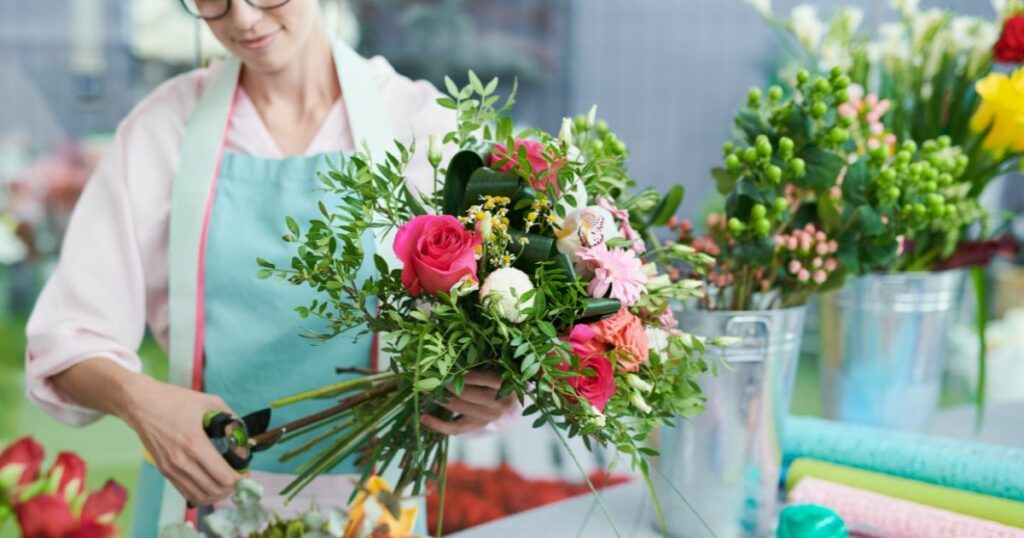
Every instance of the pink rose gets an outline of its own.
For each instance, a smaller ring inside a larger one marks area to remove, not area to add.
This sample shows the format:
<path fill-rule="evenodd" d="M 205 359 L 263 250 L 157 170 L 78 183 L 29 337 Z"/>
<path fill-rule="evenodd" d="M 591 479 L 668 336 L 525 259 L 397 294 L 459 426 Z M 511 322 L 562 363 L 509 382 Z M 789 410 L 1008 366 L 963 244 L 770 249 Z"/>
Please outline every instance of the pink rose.
<path fill-rule="evenodd" d="M 422 215 L 414 218 L 399 228 L 394 241 L 394 252 L 403 264 L 402 284 L 412 296 L 419 296 L 421 291 L 431 294 L 446 293 L 461 280 L 468 277 L 477 282 L 476 250 L 482 243 L 482 237 L 478 234 L 469 232 L 455 217 L 447 215 Z"/>
<path fill-rule="evenodd" d="M 573 348 L 573 352 L 578 358 L 578 375 L 567 380 L 568 384 L 573 388 L 577 395 L 585 399 L 598 410 L 602 410 L 615 392 L 616 388 L 613 368 L 609 360 L 601 354 L 606 348 L 597 340 L 595 330 L 585 325 L 577 325 L 572 330 L 568 339 Z M 564 363 L 562 369 L 568 369 L 568 363 Z"/>
<path fill-rule="evenodd" d="M 545 191 L 549 183 L 553 183 L 557 189 L 557 173 L 562 164 L 550 162 L 550 155 L 545 156 L 545 148 L 540 142 L 529 140 L 515 139 L 514 154 L 509 157 L 507 146 L 496 143 L 489 157 L 489 164 L 492 168 L 500 161 L 507 157 L 509 160 L 496 169 L 506 172 L 514 171 L 518 165 L 516 157 L 520 147 L 525 147 L 527 158 L 534 172 L 529 181 L 534 188 L 541 191 Z"/>

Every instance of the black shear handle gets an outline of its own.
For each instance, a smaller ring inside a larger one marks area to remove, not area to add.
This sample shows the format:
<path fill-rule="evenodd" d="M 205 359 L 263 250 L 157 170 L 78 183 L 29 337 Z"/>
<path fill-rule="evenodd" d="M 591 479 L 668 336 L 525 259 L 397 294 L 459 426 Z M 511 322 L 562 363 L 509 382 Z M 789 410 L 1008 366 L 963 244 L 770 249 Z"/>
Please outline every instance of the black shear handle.
<path fill-rule="evenodd" d="M 218 411 L 209 413 L 204 417 L 203 426 L 206 434 L 215 448 L 232 468 L 241 472 L 247 469 L 252 458 L 252 451 L 249 446 L 249 433 L 244 421 L 230 414 Z"/>

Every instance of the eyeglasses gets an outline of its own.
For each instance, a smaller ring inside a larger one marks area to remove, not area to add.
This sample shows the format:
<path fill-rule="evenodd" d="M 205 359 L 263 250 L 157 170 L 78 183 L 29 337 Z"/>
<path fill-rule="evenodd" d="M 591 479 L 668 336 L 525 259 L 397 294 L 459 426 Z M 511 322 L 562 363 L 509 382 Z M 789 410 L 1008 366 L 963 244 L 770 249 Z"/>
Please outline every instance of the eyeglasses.
<path fill-rule="evenodd" d="M 188 13 L 198 18 L 206 20 L 213 20 L 221 18 L 227 15 L 231 8 L 231 0 L 179 0 Z M 264 10 L 274 9 L 286 4 L 290 0 L 243 0 L 248 4 L 253 7 Z"/>

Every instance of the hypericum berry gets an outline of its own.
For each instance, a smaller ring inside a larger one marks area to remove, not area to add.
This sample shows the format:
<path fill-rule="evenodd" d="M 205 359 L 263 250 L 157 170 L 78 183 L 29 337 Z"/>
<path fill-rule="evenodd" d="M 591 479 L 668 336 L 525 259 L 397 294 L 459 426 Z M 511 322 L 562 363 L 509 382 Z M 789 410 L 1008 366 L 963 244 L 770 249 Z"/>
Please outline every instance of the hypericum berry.
<path fill-rule="evenodd" d="M 814 82 L 814 90 L 822 94 L 826 94 L 831 92 L 832 88 L 831 84 L 827 80 L 823 78 L 819 77 Z"/>
<path fill-rule="evenodd" d="M 758 153 L 756 149 L 752 147 L 749 147 L 744 150 L 743 155 L 743 161 L 749 164 L 753 164 L 758 159 Z"/>
<path fill-rule="evenodd" d="M 838 103 L 846 103 L 850 100 L 850 96 L 847 90 L 843 89 L 840 89 L 834 92 L 835 98 Z"/>
<path fill-rule="evenodd" d="M 733 154 L 725 158 L 725 167 L 731 172 L 735 172 L 743 167 L 743 163 L 740 162 L 740 158 Z"/>
<path fill-rule="evenodd" d="M 727 141 L 725 142 L 724 142 L 722 147 L 723 155 L 727 155 L 731 153 L 735 147 L 733 142 L 731 141 Z"/>
<path fill-rule="evenodd" d="M 804 177 L 805 171 L 805 162 L 800 158 L 795 158 L 789 162 L 789 170 L 792 175 L 798 178 Z"/>
<path fill-rule="evenodd" d="M 837 66 L 834 67 L 830 69 L 830 78 L 834 80 L 838 78 L 843 75 L 843 71 L 841 67 Z"/>
<path fill-rule="evenodd" d="M 825 116 L 828 110 L 827 104 L 819 101 L 812 106 L 811 113 L 812 116 L 819 119 Z"/>
<path fill-rule="evenodd" d="M 766 215 L 767 211 L 765 206 L 761 204 L 755 204 L 751 210 L 751 216 L 756 220 L 763 219 Z"/>
<path fill-rule="evenodd" d="M 609 145 L 612 152 L 618 155 L 622 155 L 622 154 L 626 153 L 626 148 L 623 142 L 617 139 L 613 139 Z"/>
<path fill-rule="evenodd" d="M 782 176 L 782 170 L 779 166 L 775 165 L 770 165 L 767 170 L 767 174 L 769 179 L 772 183 L 780 183 Z"/>
<path fill-rule="evenodd" d="M 839 76 L 834 78 L 832 85 L 839 90 L 844 90 L 850 86 L 851 82 L 850 78 L 847 76 L 842 74 Z M 845 100 L 840 101 L 845 103 Z"/>
<path fill-rule="evenodd" d="M 796 78 L 798 84 L 805 84 L 809 81 L 810 77 L 810 73 L 806 70 L 802 70 L 797 73 Z"/>
<path fill-rule="evenodd" d="M 591 151 L 595 153 L 600 153 L 604 151 L 605 145 L 603 141 L 598 139 L 595 139 L 590 142 Z"/>
<path fill-rule="evenodd" d="M 604 120 L 597 120 L 595 127 L 598 133 L 602 135 L 608 132 L 609 128 L 607 122 Z"/>
<path fill-rule="evenodd" d="M 775 102 L 781 100 L 783 96 L 783 92 L 782 88 L 777 85 L 774 85 L 769 88 L 768 96 L 770 101 Z"/>
<path fill-rule="evenodd" d="M 905 150 L 911 154 L 916 153 L 918 148 L 916 142 L 911 139 L 907 139 L 902 143 L 901 150 Z"/>
<path fill-rule="evenodd" d="M 774 199 L 773 205 L 774 203 L 774 208 L 777 213 L 782 213 L 788 209 L 788 203 L 786 199 L 782 197 Z"/>
<path fill-rule="evenodd" d="M 788 137 L 783 136 L 779 141 L 779 148 L 784 152 L 792 152 L 794 149 L 794 143 L 792 139 Z"/>
<path fill-rule="evenodd" d="M 895 181 L 897 177 L 897 171 L 893 168 L 887 168 L 882 172 L 881 177 L 885 183 L 891 183 Z"/>
<path fill-rule="evenodd" d="M 765 237 L 769 234 L 771 230 L 771 226 L 770 222 L 766 219 L 761 219 L 754 221 L 754 228 L 755 232 L 758 236 Z"/>
<path fill-rule="evenodd" d="M 847 130 L 837 127 L 831 129 L 829 133 L 829 137 L 832 142 L 836 144 L 840 144 L 846 141 L 849 137 L 849 133 Z"/>
<path fill-rule="evenodd" d="M 885 191 L 887 199 L 893 201 L 898 200 L 901 193 L 900 189 L 896 186 L 892 186 Z"/>
<path fill-rule="evenodd" d="M 926 193 L 930 193 L 937 190 L 937 183 L 933 181 L 925 181 L 921 186 L 922 191 Z"/>
<path fill-rule="evenodd" d="M 754 87 L 749 90 L 747 98 L 749 106 L 754 107 L 758 106 L 760 103 L 762 94 L 759 88 Z"/>
<path fill-rule="evenodd" d="M 728 228 L 730 232 L 734 235 L 738 235 L 742 233 L 745 228 L 744 224 L 736 217 L 731 217 L 728 222 Z"/>

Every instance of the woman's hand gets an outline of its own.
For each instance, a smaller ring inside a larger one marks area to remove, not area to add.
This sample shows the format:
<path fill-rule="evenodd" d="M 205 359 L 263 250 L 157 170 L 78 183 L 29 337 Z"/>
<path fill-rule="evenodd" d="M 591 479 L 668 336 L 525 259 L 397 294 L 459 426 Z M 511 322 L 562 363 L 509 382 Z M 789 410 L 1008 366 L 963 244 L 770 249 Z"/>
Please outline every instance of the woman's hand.
<path fill-rule="evenodd" d="M 451 397 L 448 402 L 440 405 L 456 414 L 452 421 L 445 421 L 430 415 L 423 415 L 420 420 L 423 425 L 437 432 L 449 435 L 457 435 L 477 430 L 501 418 L 504 414 L 518 406 L 515 397 L 511 395 L 498 399 L 498 390 L 501 385 L 501 378 L 494 373 L 477 370 L 464 375 L 464 387 L 460 395 Z"/>
<path fill-rule="evenodd" d="M 218 397 L 160 382 L 140 375 L 126 392 L 126 405 L 121 417 L 138 435 L 160 471 L 189 501 L 198 506 L 210 505 L 229 496 L 241 475 L 232 469 L 212 445 L 202 427 L 203 416 L 210 411 L 222 411 L 233 414 L 227 405 Z"/>

